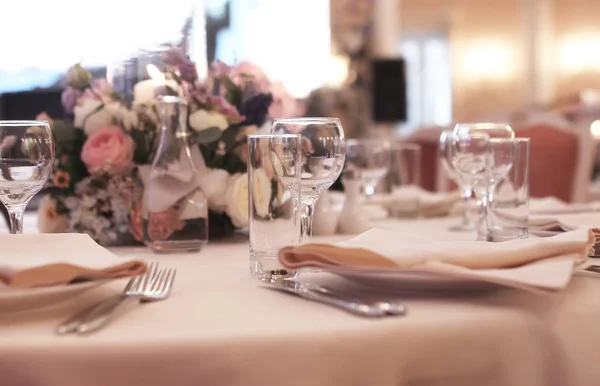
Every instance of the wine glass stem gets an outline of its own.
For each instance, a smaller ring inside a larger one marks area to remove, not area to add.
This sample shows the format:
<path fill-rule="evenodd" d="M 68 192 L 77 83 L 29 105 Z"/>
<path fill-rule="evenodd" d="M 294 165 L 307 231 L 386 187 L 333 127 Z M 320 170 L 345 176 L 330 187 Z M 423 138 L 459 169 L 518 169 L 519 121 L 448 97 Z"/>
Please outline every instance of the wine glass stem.
<path fill-rule="evenodd" d="M 11 226 L 11 234 L 23 234 L 23 215 L 25 207 L 21 205 L 11 205 L 7 207 L 7 212 L 8 210 Z"/>
<path fill-rule="evenodd" d="M 314 208 L 315 203 L 303 203 L 302 207 L 301 220 L 301 242 L 304 242 L 308 237 L 312 236 L 312 231 Z"/>
<path fill-rule="evenodd" d="M 470 224 L 469 210 L 469 206 L 471 198 L 473 191 L 470 185 L 469 185 L 464 184 L 462 188 L 462 197 L 464 208 L 463 214 L 462 217 L 462 226 L 467 228 Z"/>
<path fill-rule="evenodd" d="M 487 187 L 477 187 L 473 190 L 478 201 L 478 211 L 477 234 L 477 240 L 485 241 L 487 238 L 487 222 L 488 200 L 488 191 Z"/>

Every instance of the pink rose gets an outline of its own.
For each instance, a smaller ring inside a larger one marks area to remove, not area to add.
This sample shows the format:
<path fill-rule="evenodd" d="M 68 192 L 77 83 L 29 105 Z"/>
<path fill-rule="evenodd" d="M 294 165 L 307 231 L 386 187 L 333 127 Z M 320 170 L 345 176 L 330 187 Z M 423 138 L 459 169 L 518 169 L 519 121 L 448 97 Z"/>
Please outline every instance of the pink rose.
<path fill-rule="evenodd" d="M 281 82 L 272 83 L 271 93 L 273 97 L 273 102 L 269 108 L 269 116 L 272 118 L 287 118 L 303 116 L 304 112 L 299 102 L 294 97 L 289 94 Z"/>
<path fill-rule="evenodd" d="M 267 93 L 270 91 L 271 83 L 266 75 L 260 67 L 249 62 L 243 61 L 230 69 L 229 76 L 233 82 L 240 87 L 245 88 L 250 87 L 254 93 Z"/>
<path fill-rule="evenodd" d="M 81 156 L 82 161 L 86 164 L 89 172 L 93 173 L 100 170 L 106 170 L 116 173 L 123 171 L 132 163 L 135 145 L 131 137 L 125 133 L 119 126 L 110 126 L 103 129 L 98 130 L 87 139 L 82 149 Z"/>

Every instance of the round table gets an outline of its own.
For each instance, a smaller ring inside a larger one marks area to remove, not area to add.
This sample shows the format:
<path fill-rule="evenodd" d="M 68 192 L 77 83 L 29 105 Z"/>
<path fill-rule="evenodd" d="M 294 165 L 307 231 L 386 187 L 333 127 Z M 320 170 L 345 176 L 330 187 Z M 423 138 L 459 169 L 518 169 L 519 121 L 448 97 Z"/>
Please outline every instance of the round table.
<path fill-rule="evenodd" d="M 462 385 L 516 385 L 520 386 L 575 385 L 598 385 L 600 367 L 596 363 L 600 341 L 600 284 L 600 278 L 576 276 L 566 290 L 552 295 L 533 294 L 518 290 L 503 290 L 491 293 L 415 295 L 380 293 L 376 296 L 405 300 L 410 312 L 405 318 L 363 319 L 333 308 L 268 289 L 249 277 L 247 241 L 242 239 L 232 243 L 213 243 L 197 254 L 156 255 L 144 248 L 114 248 L 114 253 L 160 262 L 161 266 L 178 268 L 174 291 L 167 301 L 132 306 L 104 329 L 91 336 L 55 336 L 52 331 L 60 321 L 91 302 L 122 290 L 123 280 L 100 287 L 65 302 L 30 311 L 0 315 L 0 384 L 9 386 L 176 385 L 257 385 L 315 386 L 320 385 Z M 379 225 L 399 231 L 443 240 L 468 239 L 474 235 L 446 232 L 447 227 L 458 219 L 443 220 L 387 221 Z M 352 292 L 373 293 L 368 289 L 320 273 L 316 278 Z M 316 238 L 316 241 L 332 241 L 348 237 Z"/>

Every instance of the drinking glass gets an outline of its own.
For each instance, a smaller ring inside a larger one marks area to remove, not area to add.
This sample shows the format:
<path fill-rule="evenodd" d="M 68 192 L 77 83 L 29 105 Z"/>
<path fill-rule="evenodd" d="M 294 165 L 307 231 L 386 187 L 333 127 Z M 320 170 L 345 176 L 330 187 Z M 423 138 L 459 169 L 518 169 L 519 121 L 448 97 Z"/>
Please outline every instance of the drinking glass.
<path fill-rule="evenodd" d="M 369 199 L 375 191 L 376 186 L 380 181 L 388 172 L 391 162 L 391 145 L 389 141 L 377 139 L 348 139 L 346 142 L 346 154 L 345 169 L 344 173 L 350 173 L 354 178 L 362 180 L 363 192 Z"/>
<path fill-rule="evenodd" d="M 476 197 L 479 201 L 479 219 L 477 227 L 477 240 L 487 240 L 487 220 L 489 209 L 490 192 L 494 190 L 496 186 L 508 173 L 512 166 L 514 150 L 510 138 L 490 138 L 486 135 L 474 135 L 460 139 L 455 139 L 454 146 L 453 164 L 455 168 L 473 187 Z"/>
<path fill-rule="evenodd" d="M 509 124 L 495 123 L 458 123 L 453 130 L 454 137 L 458 139 L 463 139 L 475 135 L 484 135 L 490 138 L 514 138 L 515 134 L 514 131 Z"/>
<path fill-rule="evenodd" d="M 54 145 L 52 132 L 47 121 L 0 121 L 0 200 L 5 206 L 9 214 L 12 234 L 21 234 L 23 229 L 23 213 L 28 203 L 35 194 L 41 190 L 51 174 L 54 160 Z"/>
<path fill-rule="evenodd" d="M 312 226 L 314 207 L 321 193 L 326 190 L 336 181 L 343 169 L 345 158 L 345 141 L 343 129 L 338 118 L 288 118 L 284 119 L 275 119 L 271 130 L 271 134 L 301 134 L 301 186 L 300 193 L 301 227 L 302 239 L 312 235 Z"/>
<path fill-rule="evenodd" d="M 473 225 L 470 220 L 469 211 L 469 205 L 473 191 L 471 186 L 465 178 L 457 171 L 456 171 L 452 162 L 453 156 L 453 147 L 454 137 L 453 130 L 446 130 L 441 133 L 438 146 L 438 156 L 443 167 L 448 177 L 458 185 L 460 190 L 464 208 L 461 223 L 450 227 L 449 231 L 470 231 L 474 229 Z"/>
<path fill-rule="evenodd" d="M 421 145 L 414 143 L 407 143 L 398 141 L 393 144 L 392 151 L 392 163 L 390 177 L 391 191 L 394 198 L 392 207 L 390 209 L 391 215 L 395 217 L 416 217 L 419 215 L 421 190 L 420 186 L 421 168 Z"/>
<path fill-rule="evenodd" d="M 278 263 L 277 255 L 280 248 L 291 245 L 298 245 L 300 237 L 299 223 L 297 219 L 297 205 L 300 192 L 301 156 L 301 137 L 297 135 L 248 135 L 248 188 L 250 259 L 250 266 L 251 276 L 263 280 L 269 280 L 294 276 L 296 274 L 287 270 Z"/>
<path fill-rule="evenodd" d="M 487 219 L 487 241 L 503 241 L 528 237 L 529 193 L 529 172 L 530 138 L 516 138 L 496 141 L 508 141 L 512 146 L 514 152 L 512 166 L 506 177 L 490 192 L 489 207 L 490 208 Z"/>

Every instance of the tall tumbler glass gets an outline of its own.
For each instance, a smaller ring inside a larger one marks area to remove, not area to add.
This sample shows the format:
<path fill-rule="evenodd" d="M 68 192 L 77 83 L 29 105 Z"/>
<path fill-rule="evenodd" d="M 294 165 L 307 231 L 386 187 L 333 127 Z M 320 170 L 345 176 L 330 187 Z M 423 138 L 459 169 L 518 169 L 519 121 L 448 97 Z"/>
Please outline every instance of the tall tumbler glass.
<path fill-rule="evenodd" d="M 487 241 L 503 241 L 528 237 L 529 195 L 529 172 L 530 138 L 517 138 L 511 141 L 513 145 L 513 161 L 512 168 L 506 176 L 495 188 L 490 194 L 489 210 L 487 220 Z"/>
<path fill-rule="evenodd" d="M 278 252 L 282 247 L 299 244 L 301 235 L 299 219 L 297 215 L 300 192 L 301 172 L 301 136 L 291 134 L 278 135 L 248 135 L 248 187 L 250 258 L 250 266 L 251 276 L 265 281 L 294 276 L 295 272 L 288 271 L 280 265 L 277 258 Z"/>
<path fill-rule="evenodd" d="M 394 198 L 394 202 L 390 210 L 392 216 L 397 217 L 418 217 L 420 206 L 421 146 L 417 144 L 398 141 L 392 145 L 392 164 L 390 170 L 390 181 L 392 194 Z"/>

